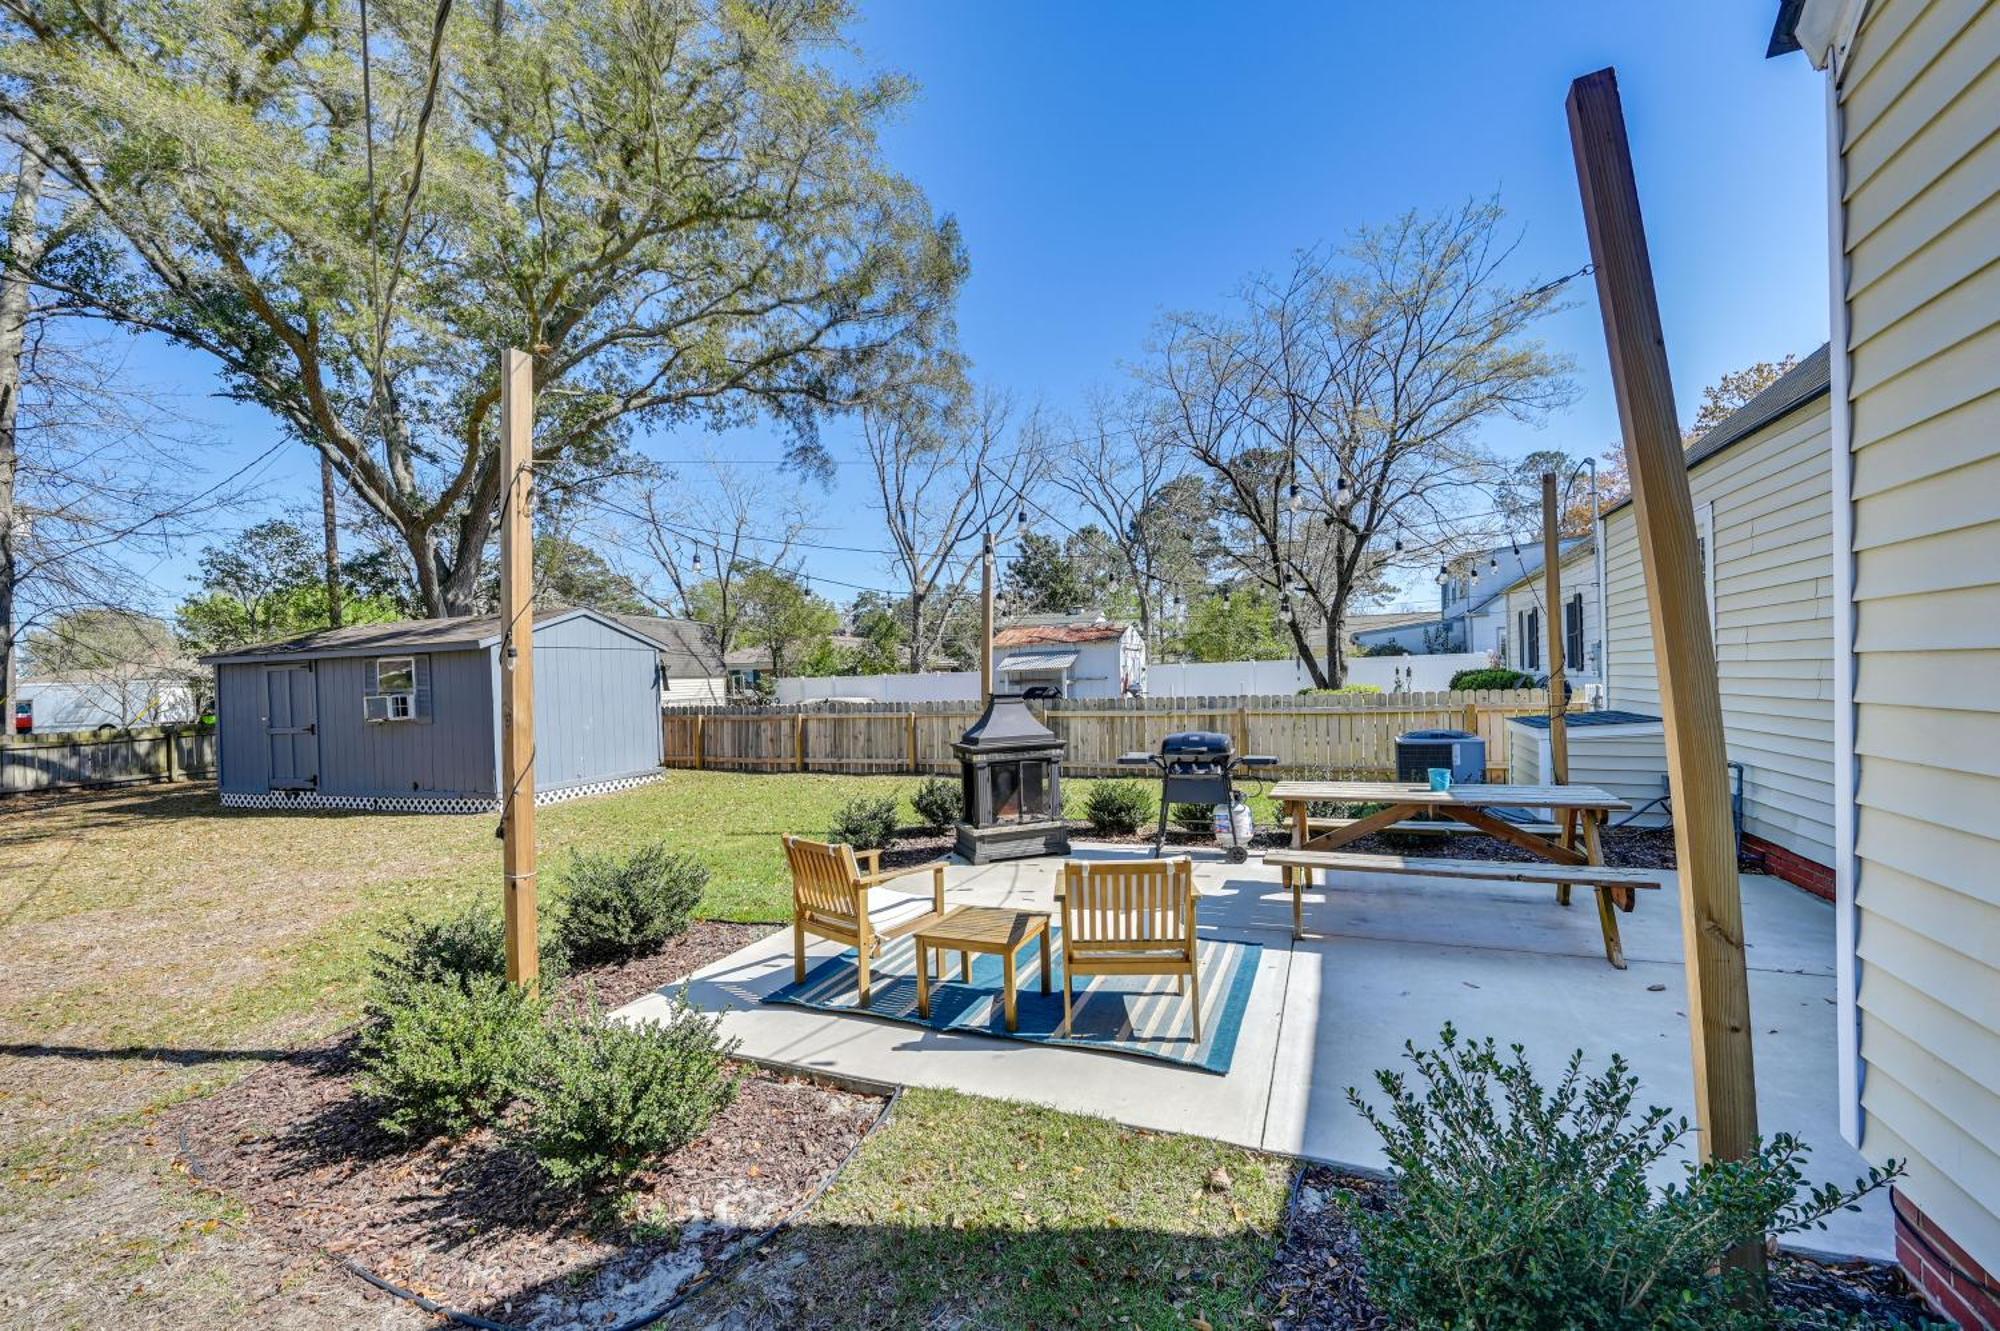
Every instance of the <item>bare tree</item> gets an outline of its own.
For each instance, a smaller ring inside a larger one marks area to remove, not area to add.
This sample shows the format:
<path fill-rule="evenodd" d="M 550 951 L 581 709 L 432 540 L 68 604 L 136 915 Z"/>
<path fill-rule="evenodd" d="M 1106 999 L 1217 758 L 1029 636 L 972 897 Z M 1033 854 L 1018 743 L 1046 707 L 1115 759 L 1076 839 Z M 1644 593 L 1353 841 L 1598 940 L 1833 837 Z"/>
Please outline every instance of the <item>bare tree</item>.
<path fill-rule="evenodd" d="M 636 525 L 646 560 L 640 583 L 648 598 L 664 611 L 700 621 L 718 652 L 725 655 L 736 646 L 747 607 L 739 593 L 744 577 L 760 569 L 789 568 L 796 543 L 808 530 L 806 505 L 796 483 L 735 465 L 712 451 L 702 463 L 681 473 L 659 470 L 630 486 L 635 506 L 623 511 Z"/>
<path fill-rule="evenodd" d="M 1287 273 L 1248 282 L 1228 315 L 1181 314 L 1167 319 L 1145 374 L 1174 438 L 1213 479 L 1231 531 L 1227 555 L 1243 574 L 1277 593 L 1300 656 L 1319 687 L 1337 686 L 1345 677 L 1344 622 L 1355 600 L 1380 587 L 1393 564 L 1413 564 L 1444 546 L 1496 472 L 1477 430 L 1495 417 L 1533 418 L 1568 400 L 1567 364 L 1525 335 L 1532 322 L 1550 309 L 1560 284 L 1518 285 L 1499 276 L 1513 246 L 1502 241 L 1498 203 L 1476 201 L 1433 217 L 1405 216 L 1386 227 L 1363 229 L 1343 251 L 1301 251 Z"/>
<path fill-rule="evenodd" d="M 113 339 L 78 335 L 77 308 L 49 293 L 40 280 L 50 271 L 89 264 L 89 206 L 49 176 L 32 141 L 24 141 L 10 182 L 0 297 L 0 729 L 10 731 L 19 649 L 30 631 L 107 614 L 118 615 L 163 598 L 148 575 L 178 542 L 242 499 L 247 468 L 197 490 L 189 486 L 189 456 L 199 436 L 170 398 L 129 376 Z"/>
<path fill-rule="evenodd" d="M 1135 597 L 1141 632 L 1149 647 L 1157 648 L 1159 611 L 1170 587 L 1178 583 L 1167 572 L 1186 573 L 1203 532 L 1189 523 L 1170 501 L 1177 485 L 1190 480 L 1190 454 L 1170 423 L 1157 419 L 1142 399 L 1114 400 L 1103 394 L 1092 394 L 1087 406 L 1088 426 L 1057 446 L 1047 448 L 1051 483 L 1095 519 L 1107 533 Z"/>
<path fill-rule="evenodd" d="M 1032 423 L 1020 432 L 1012 449 L 1002 449 L 1013 405 L 1004 395 L 988 393 L 969 406 L 939 408 L 935 402 L 908 397 L 863 413 L 863 440 L 877 483 L 876 501 L 895 552 L 892 563 L 907 587 L 908 669 L 920 672 L 946 639 L 951 609 L 965 597 L 984 532 L 999 527 L 1028 500 L 1040 477 L 1039 431 Z"/>

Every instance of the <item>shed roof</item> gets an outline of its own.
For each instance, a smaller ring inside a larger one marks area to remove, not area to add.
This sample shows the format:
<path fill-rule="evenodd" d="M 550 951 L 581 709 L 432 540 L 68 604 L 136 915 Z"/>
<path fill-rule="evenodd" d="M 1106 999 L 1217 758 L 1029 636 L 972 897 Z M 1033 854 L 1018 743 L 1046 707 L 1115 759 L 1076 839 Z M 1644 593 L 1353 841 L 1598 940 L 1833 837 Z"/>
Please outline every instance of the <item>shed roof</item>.
<path fill-rule="evenodd" d="M 480 615 L 345 626 L 205 655 L 197 659 L 205 665 L 258 661 L 375 655 L 385 652 L 434 652 L 483 649 L 500 641 L 501 616 Z M 656 649 L 659 643 L 651 636 L 598 611 L 579 607 L 537 612 L 533 621 L 536 630 L 581 617 L 591 619 Z"/>

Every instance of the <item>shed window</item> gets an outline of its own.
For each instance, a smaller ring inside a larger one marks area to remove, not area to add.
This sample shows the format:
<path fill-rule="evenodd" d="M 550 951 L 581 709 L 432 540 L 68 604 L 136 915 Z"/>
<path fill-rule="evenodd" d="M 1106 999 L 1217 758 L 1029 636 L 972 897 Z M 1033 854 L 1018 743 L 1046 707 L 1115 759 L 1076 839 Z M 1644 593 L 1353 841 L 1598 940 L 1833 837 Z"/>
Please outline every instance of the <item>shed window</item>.
<path fill-rule="evenodd" d="M 375 658 L 370 662 L 363 701 L 364 719 L 370 722 L 428 721 L 431 713 L 429 657 L 420 655 Z"/>

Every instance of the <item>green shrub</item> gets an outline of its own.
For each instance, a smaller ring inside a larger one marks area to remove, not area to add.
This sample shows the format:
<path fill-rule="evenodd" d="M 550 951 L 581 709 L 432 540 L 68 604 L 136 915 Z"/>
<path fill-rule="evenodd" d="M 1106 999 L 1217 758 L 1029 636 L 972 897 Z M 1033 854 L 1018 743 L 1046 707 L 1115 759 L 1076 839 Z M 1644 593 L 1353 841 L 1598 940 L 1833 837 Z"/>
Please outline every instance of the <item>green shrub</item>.
<path fill-rule="evenodd" d="M 1454 674 L 1449 682 L 1449 690 L 1456 691 L 1509 690 L 1536 687 L 1533 676 L 1508 668 L 1488 667 L 1461 671 Z"/>
<path fill-rule="evenodd" d="M 370 957 L 371 977 L 378 1000 L 417 985 L 446 982 L 465 983 L 475 977 L 505 975 L 504 924 L 501 914 L 490 906 L 472 905 L 446 917 L 427 919 L 408 914 L 388 924 Z M 540 933 L 541 971 L 545 977 L 559 976 L 567 966 L 559 927 L 548 927 Z"/>
<path fill-rule="evenodd" d="M 524 1057 L 540 1030 L 544 1006 L 531 992 L 492 974 L 409 983 L 377 995 L 358 1046 L 359 1088 L 379 1107 L 378 1125 L 395 1136 L 423 1141 L 439 1134 L 454 1136 L 495 1119 L 508 1102 Z"/>
<path fill-rule="evenodd" d="M 1371 694 L 1379 695 L 1384 692 L 1381 686 L 1361 683 L 1352 683 L 1333 688 L 1307 688 L 1299 690 L 1299 696 L 1347 696 Z"/>
<path fill-rule="evenodd" d="M 929 776 L 920 782 L 911 801 L 920 819 L 925 825 L 935 828 L 949 828 L 959 822 L 963 814 L 963 794 L 960 782 L 939 776 Z"/>
<path fill-rule="evenodd" d="M 1174 803 L 1169 808 L 1169 820 L 1176 829 L 1191 834 L 1212 833 L 1214 809 L 1211 805 L 1195 803 Z"/>
<path fill-rule="evenodd" d="M 1106 779 L 1093 784 L 1084 802 L 1084 814 L 1093 831 L 1101 835 L 1128 835 L 1134 833 L 1152 817 L 1156 799 L 1147 785 L 1135 780 Z"/>
<path fill-rule="evenodd" d="M 621 960 L 652 951 L 686 929 L 709 881 L 710 869 L 694 856 L 672 852 L 664 842 L 653 842 L 630 854 L 573 852 L 563 876 L 560 917 L 556 927 L 563 951 L 573 964 L 588 965 Z"/>
<path fill-rule="evenodd" d="M 1405 1049 L 1421 1087 L 1391 1069 L 1375 1075 L 1389 1103 L 1380 1113 L 1352 1089 L 1348 1099 L 1381 1136 L 1398 1188 L 1385 1210 L 1348 1206 L 1361 1236 L 1372 1299 L 1394 1325 L 1512 1331 L 1556 1326 L 1625 1331 L 1773 1325 L 1770 1313 L 1744 1306 L 1741 1287 L 1712 1272 L 1724 1252 L 1814 1224 L 1895 1176 L 1899 1166 L 1873 1171 L 1852 1188 L 1803 1189 L 1805 1146 L 1787 1135 L 1770 1138 L 1748 1160 L 1690 1165 L 1684 1181 L 1655 1193 L 1647 1171 L 1677 1144 L 1689 1128 L 1657 1107 L 1632 1116 L 1637 1080 L 1618 1056 L 1599 1075 L 1585 1076 L 1578 1051 L 1552 1089 L 1538 1083 L 1519 1045 L 1503 1060 L 1493 1041 L 1462 1043 L 1447 1024 L 1439 1050 Z"/>
<path fill-rule="evenodd" d="M 848 800 L 837 812 L 827 833 L 828 841 L 847 844 L 858 850 L 885 849 L 891 844 L 899 828 L 898 804 L 894 797 L 873 797 L 864 795 Z"/>
<path fill-rule="evenodd" d="M 680 995 L 662 1022 L 639 1024 L 606 1021 L 594 1001 L 557 1017 L 533 1046 L 519 1085 L 521 1112 L 512 1130 L 553 1181 L 564 1186 L 585 1186 L 624 1179 L 652 1158 L 679 1149 L 703 1134 L 715 1115 L 733 1101 L 739 1080 L 726 1061 L 736 1045 L 718 1036 L 719 1019 L 703 1016 Z"/>

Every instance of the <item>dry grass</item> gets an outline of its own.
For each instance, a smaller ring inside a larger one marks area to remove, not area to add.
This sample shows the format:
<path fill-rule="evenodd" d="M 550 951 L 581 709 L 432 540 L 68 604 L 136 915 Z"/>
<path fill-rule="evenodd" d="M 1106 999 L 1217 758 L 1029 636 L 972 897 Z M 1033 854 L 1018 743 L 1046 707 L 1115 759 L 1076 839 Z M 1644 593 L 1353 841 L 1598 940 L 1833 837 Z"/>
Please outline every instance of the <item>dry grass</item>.
<path fill-rule="evenodd" d="M 236 1213 L 163 1164 L 173 1144 L 147 1140 L 158 1108 L 232 1082 L 267 1059 L 352 1022 L 358 1007 L 368 948 L 381 924 L 404 910 L 438 915 L 499 889 L 499 846 L 492 817 L 229 811 L 204 784 L 0 801 L 0 1217 L 0 1325 L 152 1326 L 401 1324 L 403 1318 L 359 1297 L 350 1279 L 282 1255 L 243 1227 Z M 699 913 L 708 918 L 780 920 L 788 906 L 778 832 L 824 830 L 837 803 L 863 788 L 902 792 L 908 780 L 799 776 L 776 778 L 676 772 L 657 785 L 545 809 L 538 821 L 548 890 L 556 891 L 568 848 L 616 849 L 659 837 L 702 856 L 716 873 Z"/>

